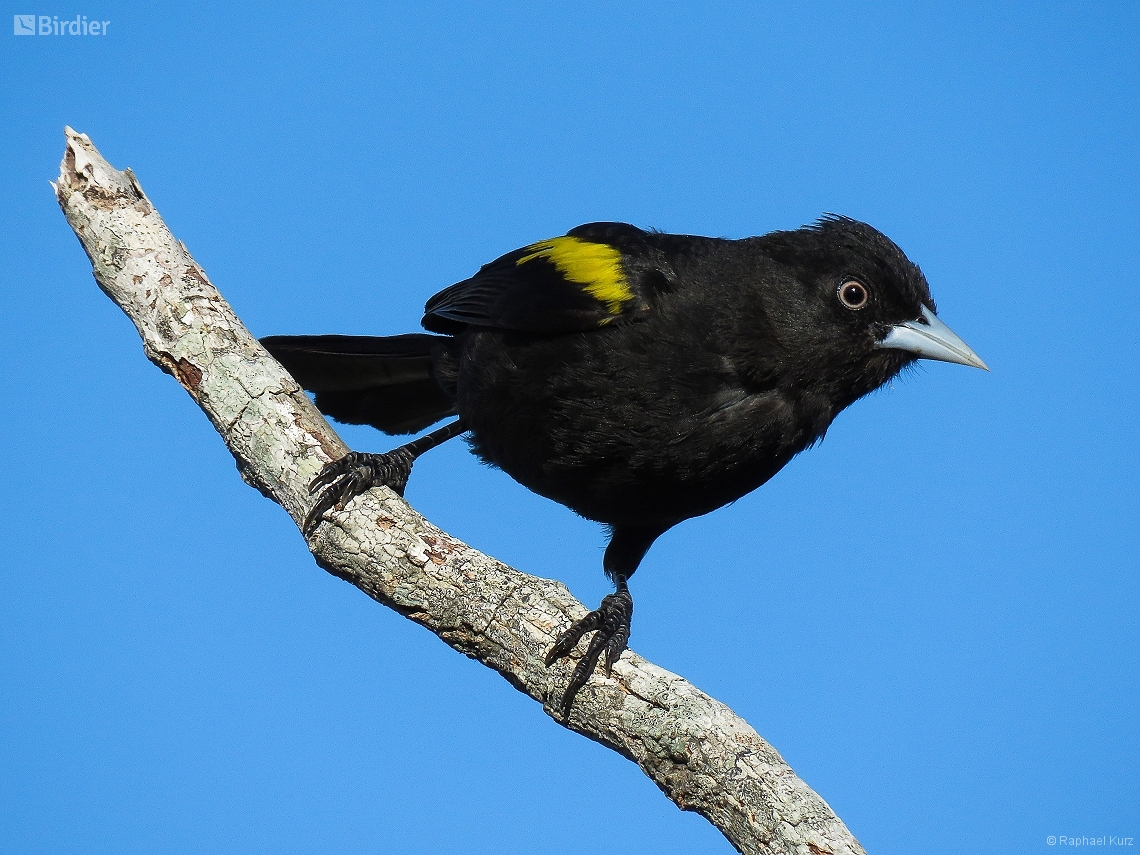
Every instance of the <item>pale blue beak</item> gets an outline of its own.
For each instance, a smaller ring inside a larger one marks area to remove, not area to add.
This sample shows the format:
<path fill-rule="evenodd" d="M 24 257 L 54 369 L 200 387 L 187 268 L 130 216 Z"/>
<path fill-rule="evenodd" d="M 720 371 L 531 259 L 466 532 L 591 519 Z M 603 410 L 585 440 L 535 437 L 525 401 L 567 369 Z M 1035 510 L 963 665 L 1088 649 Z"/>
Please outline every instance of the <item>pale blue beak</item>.
<path fill-rule="evenodd" d="M 969 346 L 935 315 L 931 310 L 924 306 L 920 319 L 906 322 L 892 326 L 886 336 L 878 342 L 877 347 L 905 350 L 923 358 L 961 364 L 989 371 L 988 367 Z"/>

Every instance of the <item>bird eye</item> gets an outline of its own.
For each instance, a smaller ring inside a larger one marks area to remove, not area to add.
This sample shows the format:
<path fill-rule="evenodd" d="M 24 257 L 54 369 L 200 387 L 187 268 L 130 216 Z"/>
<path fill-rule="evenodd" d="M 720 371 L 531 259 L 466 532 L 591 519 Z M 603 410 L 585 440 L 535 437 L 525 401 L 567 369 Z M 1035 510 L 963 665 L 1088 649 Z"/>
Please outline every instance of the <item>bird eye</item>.
<path fill-rule="evenodd" d="M 869 301 L 869 291 L 863 284 L 855 280 L 846 280 L 838 288 L 838 297 L 845 307 L 852 310 L 859 310 L 865 307 Z"/>

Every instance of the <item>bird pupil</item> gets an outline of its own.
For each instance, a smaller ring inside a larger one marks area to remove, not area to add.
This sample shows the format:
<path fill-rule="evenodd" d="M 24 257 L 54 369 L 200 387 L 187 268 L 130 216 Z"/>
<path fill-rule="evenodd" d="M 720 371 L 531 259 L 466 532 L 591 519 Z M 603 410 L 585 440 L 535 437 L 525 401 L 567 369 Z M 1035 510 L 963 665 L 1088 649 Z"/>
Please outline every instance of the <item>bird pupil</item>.
<path fill-rule="evenodd" d="M 865 302 L 866 294 L 862 286 L 857 283 L 849 283 L 844 290 L 843 294 L 844 302 L 851 306 L 858 306 Z"/>

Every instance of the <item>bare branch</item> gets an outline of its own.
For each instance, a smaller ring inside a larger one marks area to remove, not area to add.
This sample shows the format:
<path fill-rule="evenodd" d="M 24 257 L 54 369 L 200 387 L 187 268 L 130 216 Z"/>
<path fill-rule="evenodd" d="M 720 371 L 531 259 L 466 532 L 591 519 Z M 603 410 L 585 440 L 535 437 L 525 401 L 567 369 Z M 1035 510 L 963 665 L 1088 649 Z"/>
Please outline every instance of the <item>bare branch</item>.
<path fill-rule="evenodd" d="M 130 171 L 121 172 L 108 165 L 88 138 L 69 129 L 56 192 L 60 205 L 92 262 L 97 283 L 137 325 L 147 357 L 179 381 L 207 414 L 233 454 L 244 479 L 280 504 L 300 523 L 311 501 L 306 487 L 322 464 L 345 453 L 345 446 L 294 381 L 251 336 L 181 243 L 174 238 Z M 609 678 L 596 674 L 579 694 L 568 722 L 559 722 L 633 760 L 681 808 L 702 813 L 742 852 L 859 855 L 865 851 L 820 797 L 798 778 L 773 748 L 732 711 L 676 676 L 626 651 Z M 558 701 L 576 657 L 548 669 L 542 659 L 558 633 L 587 610 L 560 583 L 526 575 L 474 550 L 431 525 L 390 490 L 374 489 L 318 528 L 308 545 L 320 566 L 434 632 L 449 645 L 501 673 L 511 685 L 540 702 L 555 721 Z"/>

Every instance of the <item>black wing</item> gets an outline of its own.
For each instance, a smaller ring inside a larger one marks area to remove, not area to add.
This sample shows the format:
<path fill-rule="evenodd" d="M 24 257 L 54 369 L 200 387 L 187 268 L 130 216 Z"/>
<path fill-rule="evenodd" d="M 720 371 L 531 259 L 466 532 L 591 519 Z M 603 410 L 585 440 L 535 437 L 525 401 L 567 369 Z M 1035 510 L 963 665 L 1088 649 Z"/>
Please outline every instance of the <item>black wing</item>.
<path fill-rule="evenodd" d="M 455 334 L 469 325 L 539 333 L 557 333 L 593 330 L 613 323 L 637 320 L 651 310 L 654 294 L 672 287 L 676 279 L 665 255 L 656 245 L 654 235 L 630 225 L 618 223 L 594 223 L 577 227 L 564 236 L 542 241 L 507 254 L 482 267 L 477 274 L 436 294 L 427 302 L 422 323 L 428 331 Z"/>

